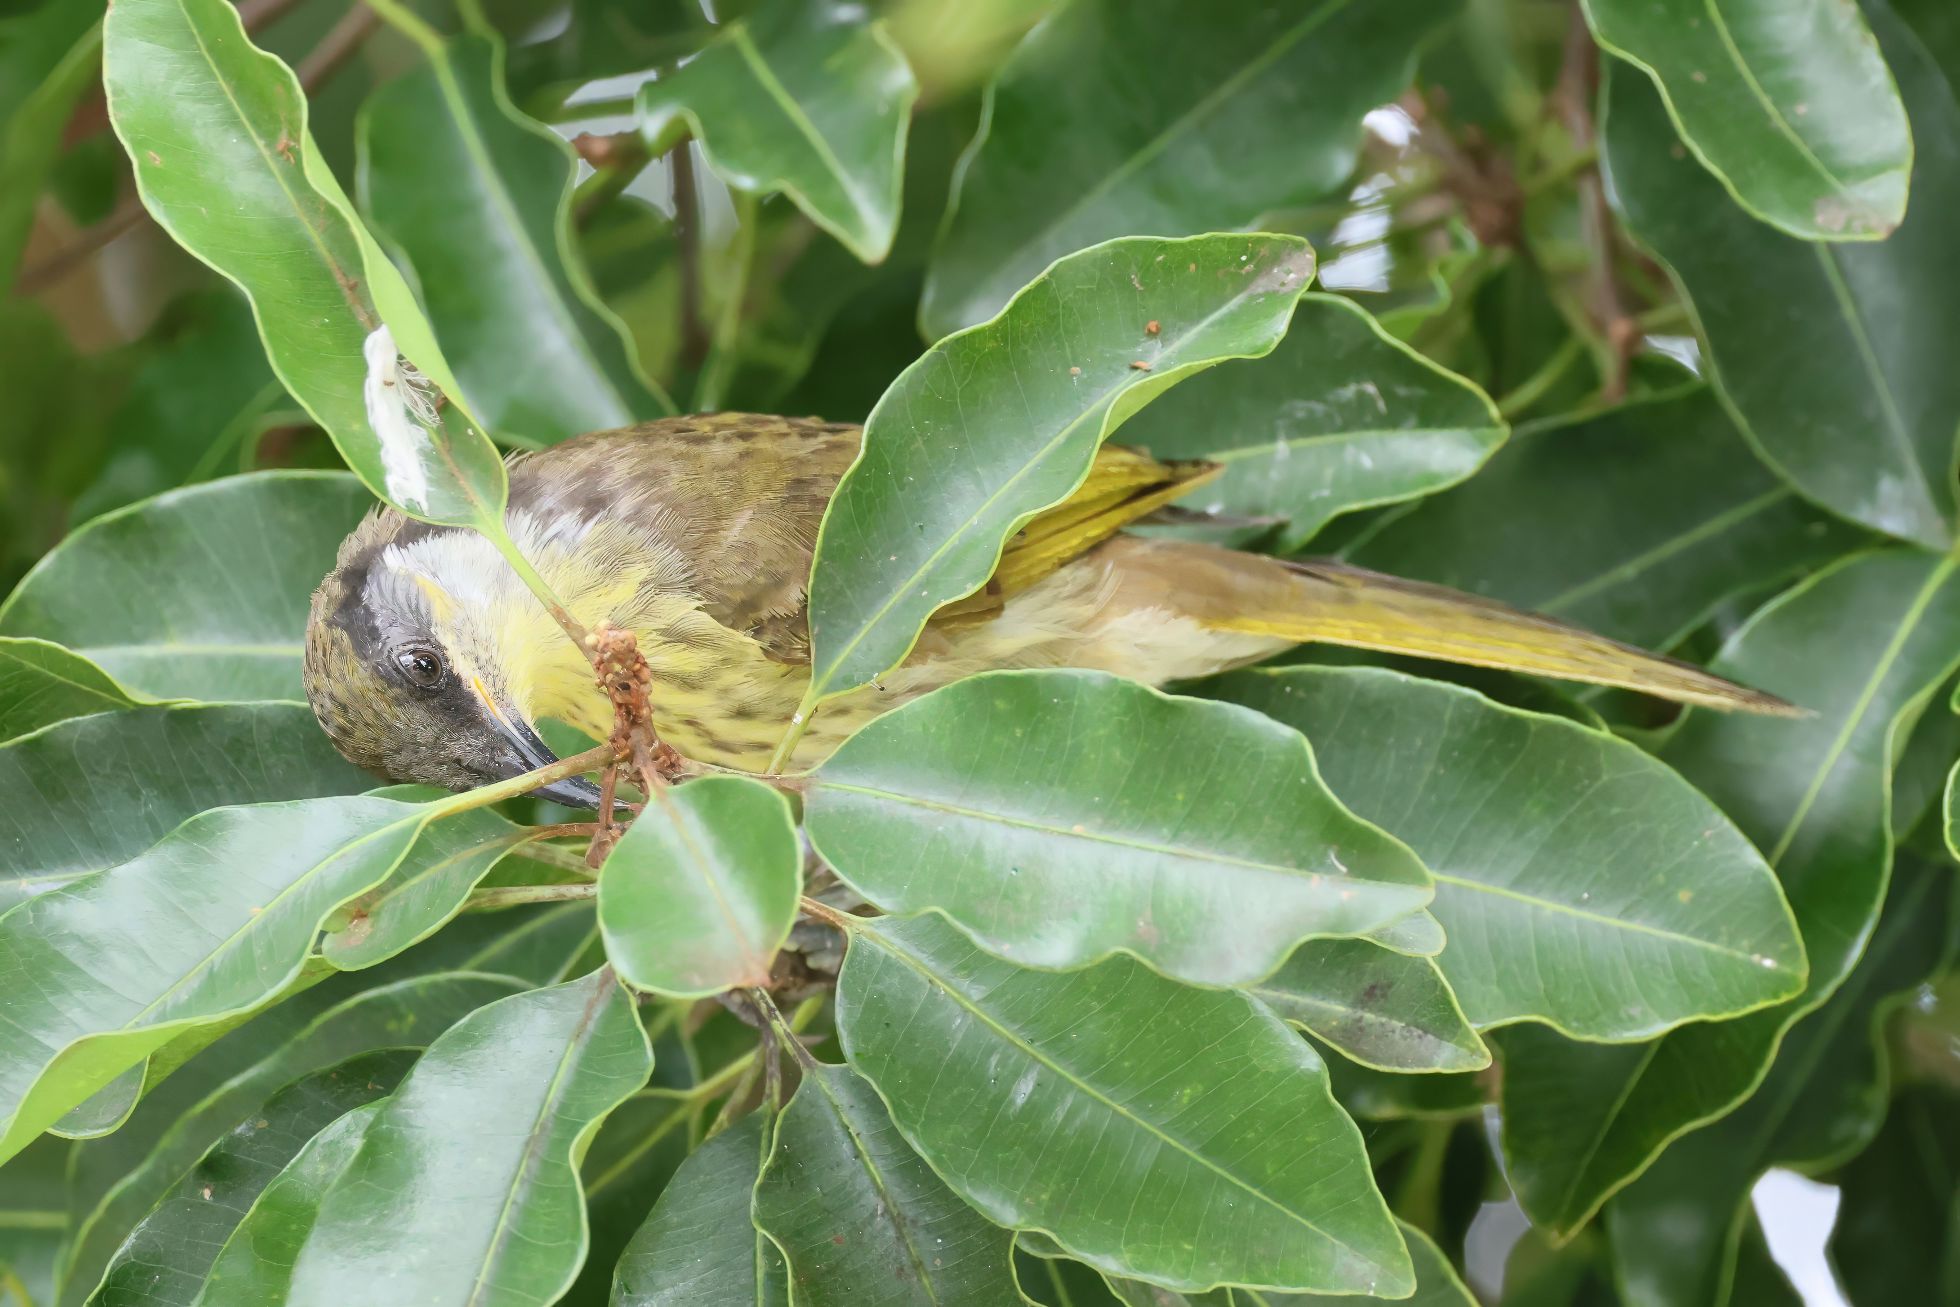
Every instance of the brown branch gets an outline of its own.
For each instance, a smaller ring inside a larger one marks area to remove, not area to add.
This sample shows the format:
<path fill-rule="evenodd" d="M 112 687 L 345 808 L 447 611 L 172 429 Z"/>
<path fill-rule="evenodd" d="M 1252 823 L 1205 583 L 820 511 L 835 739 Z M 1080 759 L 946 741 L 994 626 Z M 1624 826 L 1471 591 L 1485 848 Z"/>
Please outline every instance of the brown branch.
<path fill-rule="evenodd" d="M 1614 223 L 1595 161 L 1576 176 L 1575 183 L 1581 209 L 1582 236 L 1590 252 L 1592 262 L 1587 311 L 1605 339 L 1609 357 L 1600 397 L 1609 403 L 1624 398 L 1631 358 L 1639 339 L 1639 327 L 1626 308 L 1614 271 Z M 1578 4 L 1571 8 L 1558 77 L 1548 103 L 1560 117 L 1576 150 L 1596 154 L 1596 131 L 1591 108 L 1599 89 L 1599 53 Z"/>
<path fill-rule="evenodd" d="M 303 91 L 309 97 L 350 59 L 379 24 L 379 15 L 362 0 L 357 0 L 321 39 L 317 46 L 303 58 L 294 70 Z"/>
<path fill-rule="evenodd" d="M 33 296 L 57 284 L 77 270 L 105 246 L 139 226 L 148 215 L 140 199 L 132 196 L 124 200 L 109 217 L 81 231 L 69 245 L 22 271 L 16 280 L 15 289 L 21 296 Z"/>
<path fill-rule="evenodd" d="M 700 213 L 689 138 L 683 137 L 669 152 L 673 183 L 675 233 L 680 262 L 680 362 L 688 371 L 698 370 L 706 360 L 712 343 L 702 313 Z"/>

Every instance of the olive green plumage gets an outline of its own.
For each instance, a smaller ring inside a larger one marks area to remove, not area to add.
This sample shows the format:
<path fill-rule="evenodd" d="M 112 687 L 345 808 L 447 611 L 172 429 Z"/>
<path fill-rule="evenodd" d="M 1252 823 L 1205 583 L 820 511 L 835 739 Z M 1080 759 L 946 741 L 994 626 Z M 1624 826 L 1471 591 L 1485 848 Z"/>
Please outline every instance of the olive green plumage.
<path fill-rule="evenodd" d="M 1326 563 L 1292 564 L 1197 543 L 1131 536 L 1120 529 L 1211 475 L 1204 465 L 1165 463 L 1110 445 L 1074 497 L 1032 520 L 1009 544 L 991 585 L 939 612 L 906 662 L 875 684 L 827 703 L 796 752 L 796 765 L 810 766 L 871 716 L 964 675 L 995 667 L 1078 666 L 1160 683 L 1227 669 L 1314 639 L 1621 685 L 1712 706 L 1781 711 L 1788 706 L 1688 666 L 1483 600 Z M 759 768 L 781 737 L 808 681 L 807 578 L 823 513 L 861 438 L 857 426 L 727 413 L 665 420 L 587 436 L 511 461 L 508 524 L 513 540 L 582 623 L 611 622 L 635 632 L 653 670 L 656 724 L 667 741 L 698 761 Z M 351 534 L 313 600 L 305 658 L 306 691 L 328 733 L 346 756 L 384 776 L 462 788 L 517 774 L 548 760 L 533 724 L 554 717 L 603 737 L 610 712 L 583 659 L 489 543 L 466 529 L 428 526 L 382 509 Z M 574 784 L 559 797 L 590 797 Z"/>

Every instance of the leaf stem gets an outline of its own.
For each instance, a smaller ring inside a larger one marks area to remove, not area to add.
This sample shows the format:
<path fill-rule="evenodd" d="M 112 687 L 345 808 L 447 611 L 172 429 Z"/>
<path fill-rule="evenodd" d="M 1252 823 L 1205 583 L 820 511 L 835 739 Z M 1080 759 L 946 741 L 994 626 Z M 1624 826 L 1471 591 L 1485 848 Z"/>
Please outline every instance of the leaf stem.
<path fill-rule="evenodd" d="M 767 767 L 766 774 L 773 777 L 781 774 L 808 728 L 817 709 L 812 693 L 807 692 L 792 716 L 788 728 L 773 754 Z"/>
<path fill-rule="evenodd" d="M 584 655 L 586 651 L 587 631 L 560 601 L 545 580 L 518 549 L 500 522 L 494 531 L 479 523 L 478 530 L 487 537 L 532 593 L 544 606 L 561 628 Z"/>
<path fill-rule="evenodd" d="M 707 358 L 696 386 L 694 407 L 697 411 L 712 412 L 722 408 L 737 363 L 739 340 L 750 275 L 756 248 L 757 203 L 754 196 L 732 189 L 730 193 L 736 219 L 733 241 L 733 272 L 714 331 Z"/>
<path fill-rule="evenodd" d="M 1587 351 L 1586 342 L 1577 334 L 1568 334 L 1562 343 L 1531 376 L 1496 402 L 1500 416 L 1510 423 L 1538 402 L 1570 369 Z"/>
<path fill-rule="evenodd" d="M 621 754 L 609 743 L 540 769 L 438 801 L 434 817 L 439 818 L 482 807 L 525 794 L 544 785 L 595 770 L 617 760 Z"/>
<path fill-rule="evenodd" d="M 507 886 L 476 890 L 466 897 L 464 911 L 488 910 L 526 904 L 549 903 L 589 899 L 596 896 L 598 888 L 594 881 L 563 884 Z"/>

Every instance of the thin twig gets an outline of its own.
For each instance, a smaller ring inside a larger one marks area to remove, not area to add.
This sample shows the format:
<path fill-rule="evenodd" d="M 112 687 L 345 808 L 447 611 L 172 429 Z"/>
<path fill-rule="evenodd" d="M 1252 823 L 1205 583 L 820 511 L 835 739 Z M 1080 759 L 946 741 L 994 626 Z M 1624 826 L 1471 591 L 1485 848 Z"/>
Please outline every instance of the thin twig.
<path fill-rule="evenodd" d="M 297 5 L 300 0 L 241 0 L 237 7 L 243 24 L 247 32 L 255 32 L 277 19 Z"/>
<path fill-rule="evenodd" d="M 1614 272 L 1614 225 L 1596 164 L 1581 171 L 1574 182 L 1581 208 L 1582 235 L 1591 255 L 1590 315 L 1599 329 L 1606 345 L 1605 372 L 1600 397 L 1610 403 L 1624 397 L 1631 357 L 1639 341 L 1638 327 L 1625 307 Z M 1596 153 L 1596 136 L 1591 107 L 1599 85 L 1598 51 L 1578 3 L 1571 8 L 1559 75 L 1549 102 L 1562 119 L 1573 146 L 1583 153 Z"/>
<path fill-rule="evenodd" d="M 307 54 L 296 67 L 295 72 L 303 91 L 310 96 L 349 60 L 379 25 L 381 17 L 363 0 L 357 1 L 324 35 L 318 45 Z"/>
<path fill-rule="evenodd" d="M 691 139 L 684 136 L 669 152 L 674 204 L 675 233 L 680 265 L 680 364 L 690 371 L 700 368 L 706 359 L 711 341 L 702 315 L 700 208 L 691 152 Z"/>
<path fill-rule="evenodd" d="M 147 211 L 139 198 L 132 196 L 124 200 L 109 217 L 84 229 L 64 248 L 22 271 L 15 283 L 17 292 L 25 297 L 35 295 L 59 283 L 78 269 L 107 245 L 140 225 L 147 216 Z"/>

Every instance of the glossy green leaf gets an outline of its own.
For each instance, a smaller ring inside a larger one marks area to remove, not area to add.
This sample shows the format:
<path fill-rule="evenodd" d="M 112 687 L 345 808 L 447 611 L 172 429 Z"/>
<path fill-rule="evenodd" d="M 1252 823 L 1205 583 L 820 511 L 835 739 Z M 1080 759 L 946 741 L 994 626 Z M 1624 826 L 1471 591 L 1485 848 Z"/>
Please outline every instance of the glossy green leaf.
<path fill-rule="evenodd" d="M 1584 0 L 1586 13 L 1600 45 L 1650 74 L 1688 148 L 1748 213 L 1802 240 L 1876 240 L 1895 230 L 1906 211 L 1908 180 L 1913 173 L 1914 135 L 1885 60 L 1855 4 L 1831 0 L 1730 0 Z"/>
<path fill-rule="evenodd" d="M 952 1191 L 905 1141 L 875 1089 L 848 1066 L 806 1066 L 799 1088 L 776 1122 L 772 1148 L 754 1188 L 754 1221 L 782 1251 L 796 1303 L 818 1307 L 899 1307 L 922 1303 L 998 1307 L 1021 1300 L 1012 1287 L 1009 1232 L 989 1222 Z"/>
<path fill-rule="evenodd" d="M 1884 1117 L 1888 1080 L 1881 1026 L 1884 1018 L 1944 963 L 1951 932 L 1953 869 L 1903 855 L 1881 919 L 1858 963 L 1827 1002 L 1791 1028 L 1764 1080 L 1749 1101 L 1715 1124 L 1678 1141 L 1612 1202 L 1608 1227 L 1619 1267 L 1623 1296 L 1629 1307 L 1669 1307 L 1680 1302 L 1723 1304 L 1734 1274 L 1737 1242 L 1752 1186 L 1774 1164 L 1820 1171 L 1861 1150 L 1878 1131 Z M 1716 1219 L 1683 1221 L 1682 1212 L 1712 1212 Z"/>
<path fill-rule="evenodd" d="M 996 672 L 956 683 L 877 719 L 842 746 L 816 773 L 804 797 L 811 841 L 840 876 L 871 901 L 894 913 L 938 910 L 989 950 L 1029 966 L 1067 968 L 1128 952 L 1170 976 L 1207 984 L 1241 984 L 1270 974 L 1304 938 L 1370 932 L 1424 906 L 1432 894 L 1424 868 L 1404 845 L 1352 815 L 1322 784 L 1310 749 L 1297 733 L 1241 709 L 1166 695 L 1099 672 Z"/>
<path fill-rule="evenodd" d="M 1440 922 L 1425 910 L 1408 914 L 1381 928 L 1366 934 L 1363 938 L 1394 952 L 1417 957 L 1434 957 L 1446 948 L 1447 940 Z"/>
<path fill-rule="evenodd" d="M 608 1112 L 645 1083 L 653 1061 L 632 1003 L 608 969 L 576 981 L 511 997 L 483 1007 L 439 1037 L 375 1117 L 354 1156 L 319 1204 L 318 1215 L 294 1268 L 286 1302 L 295 1307 L 340 1307 L 351 1283 L 378 1302 L 473 1301 L 480 1307 L 551 1303 L 572 1283 L 585 1253 L 588 1230 L 574 1158 Z"/>
<path fill-rule="evenodd" d="M 314 1136 L 263 1190 L 217 1254 L 196 1307 L 258 1307 L 288 1301 L 294 1268 L 318 1217 L 322 1200 L 352 1162 L 383 1103 L 376 1102 L 349 1112 Z"/>
<path fill-rule="evenodd" d="M 963 1198 L 1000 1224 L 1046 1231 L 1070 1254 L 1110 1272 L 1200 1291 L 1224 1282 L 1346 1293 L 1406 1294 L 1414 1285 L 1408 1256 L 1370 1177 L 1359 1133 L 1327 1093 L 1325 1068 L 1306 1042 L 1241 993 L 1181 987 L 1124 958 L 1065 974 L 1024 970 L 983 953 L 942 922 L 926 917 L 854 928 L 836 1003 L 845 1055 L 881 1092 L 906 1138 Z"/>
<path fill-rule="evenodd" d="M 111 120 L 134 165 L 139 192 L 152 215 L 184 247 L 240 286 L 251 299 L 274 370 L 292 395 L 330 435 L 351 468 L 374 493 L 419 518 L 500 527 L 507 486 L 500 456 L 465 404 L 405 281 L 358 220 L 320 156 L 308 128 L 306 100 L 290 68 L 250 43 L 236 9 L 224 0 L 127 0 L 114 6 L 105 27 L 104 75 Z M 378 402 L 399 412 L 379 430 L 369 421 L 367 346 L 384 323 L 393 336 L 384 363 L 393 372 L 399 352 L 451 403 L 431 424 L 416 419 L 393 393 Z"/>
<path fill-rule="evenodd" d="M 486 808 L 457 814 L 429 827 L 383 882 L 346 905 L 323 936 L 318 949 L 329 963 L 344 970 L 359 970 L 385 961 L 434 933 L 461 910 L 470 892 L 501 860 L 532 838 L 529 830 Z"/>
<path fill-rule="evenodd" d="M 1362 566 L 1482 594 L 1648 648 L 1670 648 L 1727 599 L 1851 551 L 1862 535 L 1806 503 L 1755 458 L 1710 390 L 1695 389 L 1520 433 L 1468 483 L 1425 502 L 1373 535 L 1350 556 Z"/>
<path fill-rule="evenodd" d="M 11 743 L 15 739 L 67 719 L 136 706 L 138 700 L 95 664 L 55 643 L 32 638 L 0 637 L 0 744 Z"/>
<path fill-rule="evenodd" d="M 651 142 L 668 143 L 683 126 L 699 139 L 705 160 L 730 187 L 750 193 L 785 192 L 803 212 L 867 263 L 880 262 L 890 250 L 897 224 L 907 128 L 918 86 L 905 60 L 879 21 L 868 21 L 864 7 L 835 0 L 778 0 L 750 18 L 723 25 L 710 43 L 674 73 L 642 84 L 636 101 L 640 130 Z"/>
<path fill-rule="evenodd" d="M 1251 0 L 1219 0 L 1198 23 L 1178 0 L 1091 0 L 1061 7 L 1022 42 L 989 89 L 982 129 L 964 160 L 947 224 L 929 272 L 919 318 L 931 339 L 987 319 L 1051 261 L 1097 242 L 1137 232 L 1176 236 L 1250 226 L 1267 211 L 1320 199 L 1347 180 L 1357 159 L 1363 114 L 1396 98 L 1410 81 L 1418 44 L 1458 6 L 1435 0 L 1322 1 L 1274 7 Z"/>
<path fill-rule="evenodd" d="M 1330 787 L 1359 813 L 1406 840 L 1431 869 L 1437 885 L 1432 910 L 1450 939 L 1437 964 L 1478 1029 L 1533 1019 L 1590 1039 L 1635 1039 L 1686 1021 L 1753 1010 L 1796 994 L 1804 980 L 1804 949 L 1769 867 L 1736 827 L 1680 777 L 1624 741 L 1561 719 L 1504 707 L 1463 688 L 1375 668 L 1302 667 L 1232 675 L 1218 691 L 1302 731 L 1312 742 Z"/>
<path fill-rule="evenodd" d="M 141 1221 L 118 1250 L 101 1283 L 88 1300 L 90 1307 L 192 1307 L 223 1245 L 259 1195 L 314 1136 L 348 1112 L 388 1095 L 413 1063 L 416 1055 L 404 1049 L 364 1054 L 293 1083 L 267 1099 L 258 1115 L 244 1122 L 216 1144 Z"/>
<path fill-rule="evenodd" d="M 572 240 L 570 202 L 576 159 L 562 138 L 515 109 L 503 87 L 503 43 L 492 31 L 471 31 L 425 48 L 430 65 L 388 83 L 367 100 L 360 118 L 359 192 L 376 228 L 413 270 L 425 309 L 472 408 L 499 436 L 542 445 L 668 413 L 672 407 L 638 372 L 622 324 L 598 299 Z"/>
<path fill-rule="evenodd" d="M 1204 458 L 1225 465 L 1224 474 L 1182 501 L 1188 509 L 1279 521 L 1277 552 L 1296 552 L 1329 520 L 1343 513 L 1429 494 L 1470 477 L 1505 439 L 1507 428 L 1486 396 L 1469 382 L 1443 369 L 1391 337 L 1353 300 L 1311 293 L 1303 298 L 1284 341 L 1266 359 L 1225 364 L 1155 403 L 1128 426 L 1125 439 L 1161 458 Z"/>
<path fill-rule="evenodd" d="M 1406 1242 L 1415 1268 L 1416 1286 L 1413 1295 L 1399 1301 L 1411 1307 L 1475 1307 L 1477 1300 L 1460 1278 L 1447 1257 L 1429 1235 L 1406 1221 L 1398 1220 L 1397 1226 Z M 1233 1290 L 1234 1307 L 1352 1307 L 1356 1300 L 1351 1297 L 1316 1294 L 1291 1294 L 1241 1288 Z"/>
<path fill-rule="evenodd" d="M 34 217 L 38 200 L 63 143 L 63 132 L 77 101 L 94 80 L 100 59 L 101 31 L 91 5 L 76 3 L 42 5 L 36 13 L 14 19 L 5 54 L 0 54 L 0 75 L 23 80 L 0 97 L 0 289 L 11 290 Z"/>
<path fill-rule="evenodd" d="M 341 758 L 318 727 L 309 709 L 299 704 L 252 703 L 145 707 L 68 720 L 0 747 L 0 912 L 30 897 L 133 858 L 191 816 L 213 806 L 353 794 L 370 787 L 373 779 Z"/>
<path fill-rule="evenodd" d="M 933 610 L 980 587 L 993 572 L 1005 540 L 1030 516 L 1065 499 L 1085 478 L 1099 444 L 1121 421 L 1175 382 L 1225 359 L 1262 356 L 1276 345 L 1313 273 L 1312 250 L 1298 238 L 1258 235 L 1114 241 L 1063 259 L 1031 283 L 991 322 L 936 343 L 891 385 L 867 420 L 862 452 L 838 486 L 820 530 L 811 580 L 812 702 L 873 680 L 906 656 Z"/>
<path fill-rule="evenodd" d="M 1936 1285 L 1949 1296 L 1960 1284 L 1960 1194 L 1953 1181 L 1960 1172 L 1960 1094 L 1951 1086 L 1929 1083 L 1903 1088 L 1890 1102 L 1883 1128 L 1872 1143 L 1837 1176 L 1843 1199 L 1828 1249 L 1839 1282 L 1854 1307 L 1876 1307 L 1909 1301 Z"/>
<path fill-rule="evenodd" d="M 780 1252 L 752 1223 L 751 1202 L 766 1149 L 771 1141 L 773 1122 L 757 1111 L 695 1149 L 670 1182 L 618 1262 L 611 1301 L 615 1307 L 788 1307 L 788 1284 Z"/>
<path fill-rule="evenodd" d="M 300 671 L 309 595 L 333 565 L 339 543 L 372 503 L 355 479 L 335 473 L 274 472 L 248 475 L 174 491 L 92 520 L 44 557 L 0 607 L 0 635 L 54 640 L 93 662 L 132 691 L 157 697 L 220 700 L 303 698 Z"/>
<path fill-rule="evenodd" d="M 1707 173 L 1677 149 L 1656 96 L 1639 76 L 1621 70 L 1609 79 L 1602 156 L 1628 230 L 1668 265 L 1693 305 L 1711 374 L 1751 442 L 1801 492 L 1839 515 L 1944 551 L 1955 537 L 1956 487 L 1950 483 L 1960 416 L 1960 378 L 1950 366 L 1945 342 L 1960 328 L 1960 304 L 1943 292 L 1945 270 L 1960 269 L 1960 235 L 1941 215 L 1960 205 L 1960 108 L 1949 85 L 1909 31 L 1888 13 L 1874 9 L 1874 25 L 1912 113 L 1917 150 L 1913 205 L 1904 223 L 1883 243 L 1850 245 L 1809 242 L 1778 236 L 1733 207 Z M 1800 5 L 1805 12 L 1830 9 L 1858 21 L 1852 4 Z M 1867 439 L 1845 441 L 1845 431 L 1870 433 Z"/>
<path fill-rule="evenodd" d="M 66 1112 L 191 1026 L 244 1013 L 281 991 L 298 973 L 321 922 L 334 907 L 385 879 L 430 815 L 428 807 L 372 798 L 328 798 L 202 812 L 132 861 L 28 901 L 0 916 L 0 993 L 8 994 L 5 1025 L 0 1027 L 0 1156 L 9 1156 Z"/>
<path fill-rule="evenodd" d="M 676 997 L 703 997 L 736 987 L 768 984 L 772 962 L 795 920 L 801 888 L 802 854 L 787 802 L 766 784 L 740 776 L 708 776 L 669 791 L 649 803 L 605 861 L 599 882 L 599 919 L 608 957 L 627 984 Z"/>
<path fill-rule="evenodd" d="M 1401 955 L 1362 940 L 1318 940 L 1300 946 L 1276 973 L 1246 990 L 1284 1019 L 1309 1031 L 1357 1061 L 1380 1070 L 1407 1072 L 1456 1072 L 1476 1070 L 1490 1064 L 1490 1053 L 1469 1023 L 1433 958 Z"/>
<path fill-rule="evenodd" d="M 330 1007 L 289 1034 L 252 1026 L 262 1055 L 198 1096 L 137 1154 L 140 1159 L 105 1192 L 76 1224 L 64 1267 L 64 1281 L 85 1291 L 97 1282 L 107 1261 L 137 1222 L 201 1156 L 229 1133 L 243 1131 L 261 1116 L 267 1099 L 285 1086 L 377 1049 L 420 1049 L 474 1009 L 523 988 L 516 979 L 471 972 L 440 972 L 408 978 L 358 993 Z"/>
<path fill-rule="evenodd" d="M 1789 1023 L 1828 997 L 1856 959 L 1875 922 L 1890 868 L 1891 760 L 1929 697 L 1960 663 L 1960 586 L 1953 561 L 1907 551 L 1861 555 L 1812 579 L 1760 610 L 1713 664 L 1716 671 L 1789 698 L 1815 713 L 1807 719 L 1776 721 L 1695 713 L 1670 737 L 1661 756 L 1729 813 L 1771 859 L 1802 932 L 1811 971 L 1804 992 L 1794 1001 L 1736 1020 L 1688 1025 L 1650 1044 L 1617 1048 L 1556 1041 L 1538 1031 L 1505 1034 L 1506 1170 L 1527 1212 L 1543 1227 L 1573 1230 L 1679 1134 L 1732 1108 L 1759 1083 Z M 1527 1042 L 1530 1054 L 1508 1052 L 1513 1037 Z"/>

